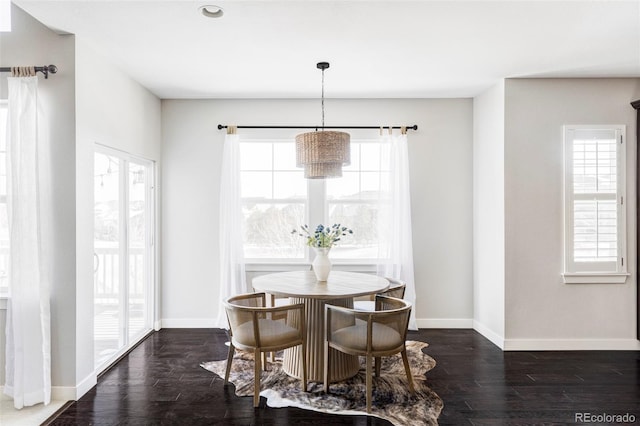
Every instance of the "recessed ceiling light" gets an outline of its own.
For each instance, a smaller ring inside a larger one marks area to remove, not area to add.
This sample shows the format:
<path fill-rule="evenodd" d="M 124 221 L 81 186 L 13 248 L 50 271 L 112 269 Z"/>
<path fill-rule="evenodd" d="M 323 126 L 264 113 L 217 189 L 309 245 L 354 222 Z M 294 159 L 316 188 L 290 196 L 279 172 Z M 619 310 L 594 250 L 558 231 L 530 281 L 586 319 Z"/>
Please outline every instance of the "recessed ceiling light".
<path fill-rule="evenodd" d="M 219 18 L 223 16 L 223 10 L 221 7 L 214 5 L 204 5 L 199 8 L 199 9 L 204 16 L 210 18 Z"/>

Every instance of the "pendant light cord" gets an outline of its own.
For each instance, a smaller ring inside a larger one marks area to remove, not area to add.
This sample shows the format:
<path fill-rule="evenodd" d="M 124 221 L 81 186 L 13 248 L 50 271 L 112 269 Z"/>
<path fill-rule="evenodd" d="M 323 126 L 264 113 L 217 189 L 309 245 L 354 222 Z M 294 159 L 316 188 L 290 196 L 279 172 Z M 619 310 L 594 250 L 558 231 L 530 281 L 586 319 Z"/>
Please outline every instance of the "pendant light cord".
<path fill-rule="evenodd" d="M 324 132 L 325 119 L 324 100 L 324 69 L 322 69 L 322 83 L 321 98 L 322 118 L 322 129 Z"/>

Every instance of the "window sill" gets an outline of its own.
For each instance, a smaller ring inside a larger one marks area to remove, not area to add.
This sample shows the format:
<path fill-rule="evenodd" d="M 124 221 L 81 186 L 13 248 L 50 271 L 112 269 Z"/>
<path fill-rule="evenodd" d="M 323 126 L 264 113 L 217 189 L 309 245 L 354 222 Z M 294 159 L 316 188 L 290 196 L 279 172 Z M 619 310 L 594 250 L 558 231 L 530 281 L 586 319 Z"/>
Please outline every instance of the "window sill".
<path fill-rule="evenodd" d="M 596 273 L 585 272 L 581 273 L 563 273 L 563 282 L 569 284 L 621 284 L 625 283 L 628 276 L 630 276 L 630 273 Z"/>

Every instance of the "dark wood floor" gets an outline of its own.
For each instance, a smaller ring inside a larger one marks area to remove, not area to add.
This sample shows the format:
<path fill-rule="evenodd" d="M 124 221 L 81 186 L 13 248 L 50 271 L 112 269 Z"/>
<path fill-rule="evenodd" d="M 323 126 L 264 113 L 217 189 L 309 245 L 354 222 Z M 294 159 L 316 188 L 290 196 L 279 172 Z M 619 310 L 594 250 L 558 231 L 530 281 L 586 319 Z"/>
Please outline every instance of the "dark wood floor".
<path fill-rule="evenodd" d="M 632 414 L 640 424 L 640 351 L 503 352 L 473 330 L 421 330 L 410 334 L 408 339 L 426 341 L 430 346 L 424 350 L 437 361 L 436 367 L 427 374 L 429 386 L 444 400 L 444 409 L 439 419 L 440 425 L 575 424 L 576 413 L 619 415 Z M 101 377 L 96 387 L 70 406 L 50 424 L 57 425 L 285 425 L 300 423 L 307 425 L 390 425 L 385 421 L 364 416 L 337 416 L 291 408 L 277 409 L 267 408 L 263 397 L 260 408 L 254 410 L 251 397 L 235 397 L 232 387 L 223 388 L 223 380 L 202 369 L 199 364 L 204 361 L 225 359 L 227 334 L 218 329 L 166 329 L 154 333 Z"/>

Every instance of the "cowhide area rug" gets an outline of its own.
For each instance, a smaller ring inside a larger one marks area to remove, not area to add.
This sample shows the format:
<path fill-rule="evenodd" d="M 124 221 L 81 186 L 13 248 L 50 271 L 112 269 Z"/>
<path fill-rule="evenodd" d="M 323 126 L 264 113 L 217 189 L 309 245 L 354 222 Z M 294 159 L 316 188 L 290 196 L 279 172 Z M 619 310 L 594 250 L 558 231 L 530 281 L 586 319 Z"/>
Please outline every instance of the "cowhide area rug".
<path fill-rule="evenodd" d="M 427 386 L 426 373 L 436 365 L 436 361 L 421 350 L 429 345 L 423 342 L 407 341 L 407 352 L 416 392 L 412 395 L 408 388 L 406 375 L 400 354 L 382 358 L 380 377 L 373 377 L 372 415 L 385 419 L 398 426 L 411 425 L 437 425 L 437 419 L 443 407 L 442 399 Z M 261 396 L 267 398 L 268 407 L 293 407 L 335 414 L 366 415 L 366 366 L 364 357 L 360 357 L 361 368 L 358 374 L 349 380 L 330 384 L 330 394 L 325 394 L 322 383 L 309 382 L 307 393 L 302 391 L 300 381 L 287 375 L 282 369 L 282 360 L 277 355 L 275 361 L 268 364 L 269 371 L 263 371 L 261 377 Z M 229 381 L 235 385 L 236 396 L 253 396 L 253 354 L 236 350 Z M 203 362 L 200 366 L 224 378 L 226 360 Z"/>

